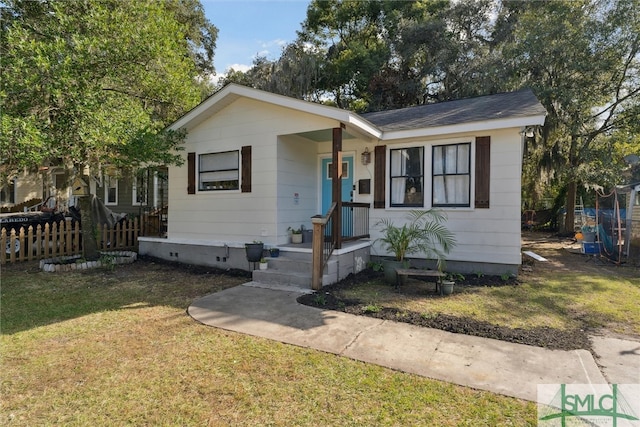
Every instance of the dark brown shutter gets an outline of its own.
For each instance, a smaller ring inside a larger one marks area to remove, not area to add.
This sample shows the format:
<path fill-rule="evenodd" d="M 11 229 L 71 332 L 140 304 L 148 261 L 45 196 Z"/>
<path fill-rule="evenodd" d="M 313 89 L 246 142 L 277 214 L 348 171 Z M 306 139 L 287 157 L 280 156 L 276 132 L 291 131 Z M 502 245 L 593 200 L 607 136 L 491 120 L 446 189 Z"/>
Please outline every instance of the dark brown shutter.
<path fill-rule="evenodd" d="M 252 188 L 252 177 L 251 173 L 252 163 L 251 155 L 252 151 L 252 146 L 243 146 L 241 149 L 242 174 L 241 177 L 241 192 L 251 192 Z"/>
<path fill-rule="evenodd" d="M 475 208 L 489 208 L 490 192 L 490 137 L 488 136 L 476 138 L 475 175 Z"/>
<path fill-rule="evenodd" d="M 385 170 L 386 166 L 386 148 L 385 144 L 380 146 L 375 146 L 374 151 L 374 208 L 385 208 L 385 200 L 386 178 Z"/>
<path fill-rule="evenodd" d="M 190 152 L 187 156 L 188 180 L 188 185 L 187 190 L 188 194 L 196 194 L 196 152 Z"/>

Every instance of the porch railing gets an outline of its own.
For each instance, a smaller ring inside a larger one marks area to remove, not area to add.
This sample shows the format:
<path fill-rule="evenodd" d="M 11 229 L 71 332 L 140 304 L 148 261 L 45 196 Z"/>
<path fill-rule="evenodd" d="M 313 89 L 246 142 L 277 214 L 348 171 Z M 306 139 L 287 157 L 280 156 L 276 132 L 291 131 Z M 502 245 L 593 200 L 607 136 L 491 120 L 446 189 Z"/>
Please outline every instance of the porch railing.
<path fill-rule="evenodd" d="M 369 230 L 369 213 L 370 203 L 342 202 L 342 241 L 348 241 L 361 239 L 370 237 Z"/>
<path fill-rule="evenodd" d="M 369 203 L 342 202 L 341 217 L 341 221 L 338 220 L 338 212 L 337 204 L 333 203 L 325 216 L 320 215 L 312 217 L 313 231 L 312 251 L 313 255 L 312 280 L 312 290 L 320 290 L 322 286 L 322 275 L 325 267 L 334 250 L 342 247 L 342 242 L 360 239 L 369 237 Z M 337 233 L 335 229 L 341 229 Z M 337 222 L 339 226 L 334 226 Z"/>
<path fill-rule="evenodd" d="M 333 224 L 337 217 L 338 212 L 336 203 L 333 203 L 325 216 L 318 215 L 311 218 L 313 228 L 312 251 L 312 290 L 319 290 L 322 286 L 322 274 L 325 266 L 338 243 L 338 236 L 333 231 Z"/>

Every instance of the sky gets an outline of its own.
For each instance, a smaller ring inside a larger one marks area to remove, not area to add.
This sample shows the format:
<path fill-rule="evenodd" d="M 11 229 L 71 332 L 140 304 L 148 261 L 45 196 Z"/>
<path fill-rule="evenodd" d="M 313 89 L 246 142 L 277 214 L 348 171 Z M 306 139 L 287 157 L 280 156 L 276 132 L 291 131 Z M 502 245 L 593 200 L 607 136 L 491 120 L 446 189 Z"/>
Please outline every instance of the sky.
<path fill-rule="evenodd" d="M 251 66 L 256 55 L 264 56 L 272 60 L 279 57 L 284 44 L 291 42 L 296 38 L 296 31 L 301 28 L 300 22 L 304 21 L 309 0 L 201 0 L 206 15 L 210 22 L 218 28 L 217 46 L 214 53 L 214 66 L 218 77 L 231 67 L 240 71 L 247 71 Z"/>

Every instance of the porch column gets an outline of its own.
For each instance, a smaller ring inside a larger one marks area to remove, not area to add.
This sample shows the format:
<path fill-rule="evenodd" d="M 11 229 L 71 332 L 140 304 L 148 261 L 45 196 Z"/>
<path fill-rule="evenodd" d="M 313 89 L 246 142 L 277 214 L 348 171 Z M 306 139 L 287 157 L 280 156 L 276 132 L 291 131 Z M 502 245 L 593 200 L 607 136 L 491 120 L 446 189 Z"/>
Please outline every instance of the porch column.
<path fill-rule="evenodd" d="M 332 162 L 333 166 L 332 181 L 332 202 L 336 204 L 336 214 L 334 218 L 332 233 L 335 237 L 336 249 L 340 249 L 342 245 L 342 196 L 341 192 L 342 168 L 342 130 L 344 127 L 344 123 L 339 126 L 341 127 L 333 128 L 332 139 Z"/>

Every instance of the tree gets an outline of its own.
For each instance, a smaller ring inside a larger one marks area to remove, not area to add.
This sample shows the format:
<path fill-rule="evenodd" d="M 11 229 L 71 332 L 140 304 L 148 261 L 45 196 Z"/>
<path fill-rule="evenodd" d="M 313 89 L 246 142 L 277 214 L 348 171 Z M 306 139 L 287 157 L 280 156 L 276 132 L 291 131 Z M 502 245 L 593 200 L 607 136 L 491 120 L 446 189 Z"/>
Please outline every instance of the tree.
<path fill-rule="evenodd" d="M 191 0 L 176 0 L 124 2 L 117 0 L 37 1 L 12 0 L 5 2 L 2 12 L 0 67 L 3 76 L 0 91 L 3 106 L 0 145 L 1 172 L 6 177 L 25 167 L 34 168 L 43 165 L 62 166 L 70 181 L 77 176 L 98 176 L 103 168 L 135 169 L 144 165 L 178 163 L 182 160 L 179 152 L 183 134 L 162 130 L 171 122 L 199 102 L 206 91 L 205 75 L 213 70 L 211 62 L 217 31 L 206 19 L 199 2 Z M 83 233 L 89 239 L 94 233 Z"/>
<path fill-rule="evenodd" d="M 559 180 L 565 189 L 566 218 L 564 232 L 573 233 L 574 209 L 579 184 L 607 184 L 607 170 L 611 171 L 611 163 L 602 160 L 612 153 L 610 133 L 631 125 L 630 117 L 637 117 L 640 100 L 640 11 L 636 0 L 620 0 L 613 2 L 594 0 L 571 1 L 529 2 L 520 14 L 510 42 L 504 44 L 503 57 L 513 58 L 512 69 L 519 85 L 531 87 L 548 111 L 547 121 L 531 157 L 537 164 L 532 169 L 543 171 L 545 177 Z"/>
<path fill-rule="evenodd" d="M 505 83 L 496 42 L 509 27 L 502 26 L 494 39 L 492 16 L 496 8 L 494 0 L 452 2 L 447 0 L 426 0 L 402 2 L 376 1 L 334 1 L 312 1 L 298 38 L 297 44 L 313 46 L 313 51 L 320 53 L 315 81 L 326 94 L 330 94 L 337 106 L 357 110 L 375 111 L 493 93 L 503 89 Z"/>

